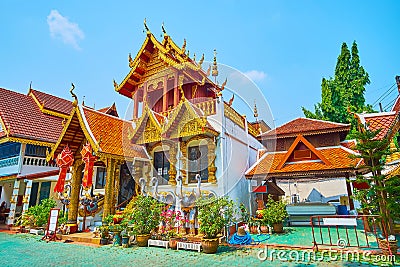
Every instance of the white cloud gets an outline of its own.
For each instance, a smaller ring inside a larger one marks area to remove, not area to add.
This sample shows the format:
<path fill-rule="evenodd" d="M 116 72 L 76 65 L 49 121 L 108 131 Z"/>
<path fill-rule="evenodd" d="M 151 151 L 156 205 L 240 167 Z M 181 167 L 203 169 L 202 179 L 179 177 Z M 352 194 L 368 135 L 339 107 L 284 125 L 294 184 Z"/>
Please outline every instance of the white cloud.
<path fill-rule="evenodd" d="M 69 21 L 69 19 L 63 16 L 56 10 L 51 10 L 50 14 L 47 17 L 47 22 L 49 26 L 50 34 L 52 38 L 58 38 L 62 40 L 66 44 L 72 45 L 75 49 L 79 50 L 81 49 L 78 44 L 78 41 L 84 39 L 84 35 L 83 31 L 79 28 L 78 24 Z"/>
<path fill-rule="evenodd" d="M 249 78 L 255 82 L 264 80 L 267 76 L 263 71 L 253 70 L 251 70 L 243 73 Z"/>

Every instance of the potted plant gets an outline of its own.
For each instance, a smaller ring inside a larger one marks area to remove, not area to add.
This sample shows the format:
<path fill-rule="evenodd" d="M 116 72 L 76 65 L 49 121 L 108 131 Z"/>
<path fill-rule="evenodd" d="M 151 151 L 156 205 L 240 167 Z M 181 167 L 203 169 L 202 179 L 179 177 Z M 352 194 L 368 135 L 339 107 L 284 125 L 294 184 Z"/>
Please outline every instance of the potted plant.
<path fill-rule="evenodd" d="M 252 217 L 251 217 L 248 224 L 249 225 L 249 229 L 250 233 L 254 234 L 258 234 L 259 232 L 260 223 L 260 219 L 259 219 Z"/>
<path fill-rule="evenodd" d="M 161 212 L 161 221 L 162 225 L 160 230 L 161 234 L 161 235 L 165 235 L 168 237 L 169 245 L 170 248 L 175 249 L 177 248 L 177 242 L 179 241 L 180 235 L 180 229 L 183 227 L 186 220 L 180 211 L 168 210 Z"/>
<path fill-rule="evenodd" d="M 160 203 L 155 199 L 149 196 L 144 196 L 140 195 L 131 200 L 124 213 L 130 221 L 130 223 L 132 226 L 132 230 L 136 236 L 137 244 L 140 246 L 146 246 L 152 230 L 156 228 L 159 224 L 160 220 L 160 216 L 162 208 L 162 203 Z"/>
<path fill-rule="evenodd" d="M 109 241 L 109 226 L 107 225 L 103 225 L 99 227 L 100 235 L 100 244 L 103 245 L 107 245 Z"/>
<path fill-rule="evenodd" d="M 268 225 L 269 225 L 268 211 L 264 208 L 264 209 L 256 211 L 257 215 L 257 219 L 256 219 L 259 223 L 259 228 L 262 233 L 268 233 L 269 231 Z"/>
<path fill-rule="evenodd" d="M 248 224 L 250 220 L 250 215 L 247 210 L 244 204 L 242 202 L 239 207 L 241 216 L 241 219 L 244 224 Z"/>
<path fill-rule="evenodd" d="M 266 222 L 268 222 L 268 224 L 272 226 L 274 232 L 277 233 L 282 233 L 283 231 L 283 224 L 284 220 L 288 217 L 288 214 L 286 210 L 286 204 L 281 200 L 275 201 L 270 195 L 266 204 L 266 207 L 262 212 Z"/>
<path fill-rule="evenodd" d="M 219 245 L 219 240 L 218 236 L 221 232 L 224 227 L 231 221 L 234 213 L 234 202 L 227 197 L 213 197 L 211 198 L 201 198 L 196 201 L 198 208 L 199 231 L 203 234 L 202 243 L 203 251 L 206 253 L 216 253 Z"/>

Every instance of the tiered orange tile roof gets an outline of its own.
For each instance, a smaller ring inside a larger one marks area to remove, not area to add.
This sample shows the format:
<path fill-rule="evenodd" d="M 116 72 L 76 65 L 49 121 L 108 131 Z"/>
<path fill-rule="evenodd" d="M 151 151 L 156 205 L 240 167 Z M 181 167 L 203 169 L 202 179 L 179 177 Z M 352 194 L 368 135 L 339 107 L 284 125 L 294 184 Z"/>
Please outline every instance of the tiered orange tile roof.
<path fill-rule="evenodd" d="M 30 91 L 28 95 L 32 94 L 34 98 L 36 98 L 38 101 L 45 109 L 61 113 L 65 115 L 69 115 L 71 112 L 73 107 L 71 101 L 54 96 L 43 92 L 32 89 L 30 89 Z"/>
<path fill-rule="evenodd" d="M 316 148 L 326 159 L 331 164 L 326 164 L 321 160 L 314 160 L 285 163 L 282 168 L 278 169 L 279 165 L 286 156 L 287 152 L 265 153 L 246 173 L 246 177 L 251 178 L 254 176 L 277 177 L 289 177 L 310 176 L 317 175 L 334 177 L 341 176 L 346 172 L 354 171 L 356 166 L 358 166 L 362 161 L 362 159 L 348 157 L 351 155 L 355 155 L 355 152 L 341 146 L 331 147 Z"/>
<path fill-rule="evenodd" d="M 397 114 L 394 110 L 393 112 L 382 112 L 378 113 L 362 114 L 357 114 L 359 118 L 361 123 L 364 125 L 366 124 L 369 130 L 374 131 L 380 129 L 382 130 L 379 133 L 376 137 L 376 139 L 381 139 L 385 137 L 395 121 L 397 116 Z"/>
<path fill-rule="evenodd" d="M 298 118 L 281 126 L 266 132 L 260 135 L 261 138 L 275 138 L 295 137 L 299 134 L 306 135 L 312 135 L 325 133 L 338 132 L 348 132 L 350 129 L 350 124 L 345 124 L 326 121 L 306 118 Z"/>
<path fill-rule="evenodd" d="M 23 139 L 34 140 L 47 143 L 54 143 L 57 141 L 62 129 L 62 118 L 49 115 L 42 112 L 32 97 L 2 88 L 0 88 L 0 116 L 6 129 L 1 132 L 0 137 L 21 138 Z"/>
<path fill-rule="evenodd" d="M 143 146 L 132 144 L 128 137 L 129 129 L 132 129 L 131 122 L 106 114 L 82 106 L 83 113 L 87 123 L 88 131 L 93 134 L 94 140 L 98 145 L 99 151 L 104 153 L 133 158 L 135 157 L 146 158 L 148 157 Z"/>

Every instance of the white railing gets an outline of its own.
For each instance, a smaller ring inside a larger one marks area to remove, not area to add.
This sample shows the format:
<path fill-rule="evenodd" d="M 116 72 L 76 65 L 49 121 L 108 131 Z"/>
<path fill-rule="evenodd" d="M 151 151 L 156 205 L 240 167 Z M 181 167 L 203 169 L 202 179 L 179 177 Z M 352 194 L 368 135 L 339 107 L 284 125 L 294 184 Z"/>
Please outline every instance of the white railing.
<path fill-rule="evenodd" d="M 0 160 L 0 168 L 7 167 L 11 166 L 18 165 L 19 160 L 19 156 L 15 156 L 17 157 L 14 157 L 3 159 Z"/>
<path fill-rule="evenodd" d="M 38 166 L 56 167 L 56 164 L 54 163 L 50 163 L 46 161 L 46 158 L 36 157 L 29 156 L 25 156 L 23 160 L 23 165 Z"/>

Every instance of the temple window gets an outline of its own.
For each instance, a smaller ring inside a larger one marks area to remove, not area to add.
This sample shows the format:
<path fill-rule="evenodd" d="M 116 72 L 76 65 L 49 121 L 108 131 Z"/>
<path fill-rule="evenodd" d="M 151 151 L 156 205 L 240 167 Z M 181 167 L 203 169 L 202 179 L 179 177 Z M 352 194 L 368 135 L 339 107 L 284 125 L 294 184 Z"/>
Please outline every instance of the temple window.
<path fill-rule="evenodd" d="M 197 183 L 196 176 L 198 173 L 201 177 L 201 181 L 204 182 L 208 182 L 208 149 L 207 145 L 200 145 L 198 146 L 190 146 L 188 149 L 188 159 L 189 183 Z"/>
<path fill-rule="evenodd" d="M 106 168 L 104 167 L 97 167 L 96 170 L 96 180 L 95 189 L 104 189 L 106 182 Z"/>
<path fill-rule="evenodd" d="M 43 157 L 46 157 L 46 151 L 48 148 L 43 146 L 39 146 L 28 144 L 27 143 L 25 150 L 25 156 Z"/>
<path fill-rule="evenodd" d="M 153 163 L 155 171 L 159 179 L 159 184 L 168 184 L 169 176 L 170 163 L 168 159 L 169 157 L 169 151 L 160 151 L 158 152 L 154 152 L 154 161 Z"/>
<path fill-rule="evenodd" d="M 20 143 L 2 143 L 4 144 L 0 144 L 0 160 L 3 159 L 19 156 L 21 145 Z"/>

